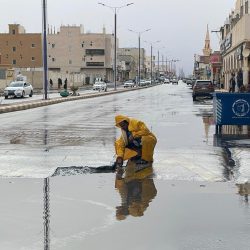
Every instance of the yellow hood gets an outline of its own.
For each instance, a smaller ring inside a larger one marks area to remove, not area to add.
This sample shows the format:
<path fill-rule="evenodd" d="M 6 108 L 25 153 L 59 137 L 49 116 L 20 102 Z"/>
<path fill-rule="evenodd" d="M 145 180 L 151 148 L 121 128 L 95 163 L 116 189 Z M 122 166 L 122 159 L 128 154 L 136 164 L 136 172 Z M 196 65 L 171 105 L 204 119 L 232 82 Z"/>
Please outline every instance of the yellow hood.
<path fill-rule="evenodd" d="M 117 115 L 115 118 L 115 120 L 116 126 L 120 128 L 120 127 L 119 123 L 123 121 L 127 121 L 129 124 L 129 120 L 131 120 L 127 117 L 122 115 Z"/>

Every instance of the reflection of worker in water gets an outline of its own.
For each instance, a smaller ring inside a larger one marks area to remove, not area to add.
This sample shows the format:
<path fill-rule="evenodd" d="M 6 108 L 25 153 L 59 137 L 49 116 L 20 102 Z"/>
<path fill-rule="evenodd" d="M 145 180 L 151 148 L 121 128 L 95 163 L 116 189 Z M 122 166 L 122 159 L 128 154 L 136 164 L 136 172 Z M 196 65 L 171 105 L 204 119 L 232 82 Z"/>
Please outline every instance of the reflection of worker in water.
<path fill-rule="evenodd" d="M 250 183 L 246 183 L 242 184 L 237 184 L 237 185 L 239 189 L 238 193 L 242 196 L 244 196 L 246 202 L 248 202 L 248 197 L 250 194 Z"/>
<path fill-rule="evenodd" d="M 149 204 L 155 197 L 157 193 L 152 177 L 153 170 L 152 167 L 148 167 L 138 172 L 134 172 L 135 166 L 136 164 L 130 161 L 129 162 L 129 166 L 125 169 L 125 177 L 121 177 L 119 171 L 124 171 L 122 168 L 118 168 L 118 173 L 117 171 L 115 186 L 119 192 L 121 197 L 121 205 L 116 208 L 116 216 L 117 220 L 124 220 L 129 215 L 136 217 L 143 216 L 145 211 L 149 205 Z"/>
<path fill-rule="evenodd" d="M 116 156 L 117 154 L 116 165 L 122 165 L 124 160 L 127 160 L 137 156 L 142 164 L 154 161 L 153 160 L 153 156 L 154 148 L 156 144 L 157 140 L 154 134 L 151 132 L 149 130 L 143 122 L 138 120 L 126 117 L 127 116 L 117 115 L 115 118 L 116 126 L 121 128 L 122 134 L 120 138 L 115 142 Z"/>

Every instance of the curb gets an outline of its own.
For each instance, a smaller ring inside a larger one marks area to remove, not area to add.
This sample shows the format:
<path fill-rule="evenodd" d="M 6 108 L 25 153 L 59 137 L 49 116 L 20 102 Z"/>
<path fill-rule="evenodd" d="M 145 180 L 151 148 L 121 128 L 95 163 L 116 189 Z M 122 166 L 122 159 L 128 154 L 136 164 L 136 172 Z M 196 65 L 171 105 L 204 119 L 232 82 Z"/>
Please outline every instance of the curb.
<path fill-rule="evenodd" d="M 100 92 L 91 94 L 87 94 L 80 96 L 72 96 L 56 98 L 45 100 L 40 100 L 28 102 L 17 104 L 12 104 L 1 107 L 0 105 L 0 114 L 3 113 L 19 111 L 29 109 L 56 104 L 69 101 L 73 101 L 77 100 L 86 99 L 109 95 L 123 93 L 125 92 L 139 90 L 151 87 L 158 86 L 156 85 L 152 85 L 154 86 L 150 86 L 135 88 L 131 89 L 113 90 L 109 92 Z"/>

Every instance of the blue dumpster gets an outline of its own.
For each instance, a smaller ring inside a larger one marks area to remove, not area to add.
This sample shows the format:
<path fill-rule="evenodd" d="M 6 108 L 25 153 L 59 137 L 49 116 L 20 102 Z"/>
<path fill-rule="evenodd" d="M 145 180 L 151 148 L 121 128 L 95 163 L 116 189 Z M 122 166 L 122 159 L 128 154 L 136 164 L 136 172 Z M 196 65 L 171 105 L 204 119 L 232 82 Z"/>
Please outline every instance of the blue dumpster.
<path fill-rule="evenodd" d="M 215 124 L 220 126 L 221 125 L 250 125 L 250 93 L 215 93 L 213 99 Z"/>

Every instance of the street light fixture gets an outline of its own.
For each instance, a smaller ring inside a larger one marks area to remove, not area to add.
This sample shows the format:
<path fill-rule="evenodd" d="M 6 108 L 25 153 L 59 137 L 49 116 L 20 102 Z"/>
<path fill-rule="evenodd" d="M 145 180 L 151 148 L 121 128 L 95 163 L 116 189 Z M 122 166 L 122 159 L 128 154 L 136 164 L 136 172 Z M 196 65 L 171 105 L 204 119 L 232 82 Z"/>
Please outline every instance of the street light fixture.
<path fill-rule="evenodd" d="M 152 29 L 148 29 L 141 31 L 135 31 L 130 29 L 128 30 L 137 34 L 138 34 L 138 47 L 139 51 L 138 54 L 139 52 L 138 58 L 139 56 L 138 61 L 139 59 L 138 66 L 138 86 L 140 86 L 141 72 L 141 60 L 140 51 L 141 47 L 140 46 L 140 42 L 141 34 L 145 32 L 149 31 Z"/>
<path fill-rule="evenodd" d="M 117 38 L 117 14 L 119 9 L 129 6 L 135 3 L 129 3 L 125 5 L 119 6 L 110 6 L 100 2 L 98 4 L 102 5 L 102 6 L 110 8 L 114 13 L 114 23 L 115 29 L 114 33 L 115 38 L 113 39 L 115 39 L 114 50 L 114 90 L 116 90 L 116 85 L 117 69 L 116 65 L 117 63 L 117 40 L 116 42 Z"/>

